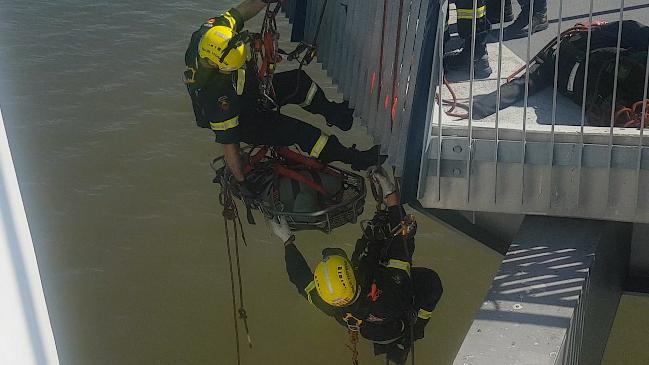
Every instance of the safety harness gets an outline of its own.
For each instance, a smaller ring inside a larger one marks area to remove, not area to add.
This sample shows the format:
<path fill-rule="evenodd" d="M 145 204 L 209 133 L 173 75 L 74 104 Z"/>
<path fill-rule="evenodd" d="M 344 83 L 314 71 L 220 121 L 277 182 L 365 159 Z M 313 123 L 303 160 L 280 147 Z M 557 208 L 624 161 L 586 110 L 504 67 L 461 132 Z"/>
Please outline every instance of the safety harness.
<path fill-rule="evenodd" d="M 279 109 L 280 104 L 278 103 L 276 94 L 273 85 L 273 76 L 276 70 L 277 63 L 281 61 L 281 57 L 278 53 L 279 48 L 278 43 L 280 35 L 277 29 L 276 17 L 280 10 L 282 5 L 281 1 L 277 1 L 274 7 L 271 5 L 274 1 L 266 1 L 267 3 L 261 30 L 258 37 L 252 40 L 251 44 L 253 64 L 257 67 L 256 71 L 259 81 L 260 103 L 264 109 Z"/>
<path fill-rule="evenodd" d="M 324 1 L 313 41 L 309 43 L 301 41 L 292 52 L 287 52 L 279 48 L 278 43 L 280 36 L 277 26 L 276 18 L 282 7 L 282 0 L 266 0 L 267 4 L 260 33 L 256 34 L 248 33 L 246 36 L 251 46 L 253 63 L 256 67 L 256 71 L 259 81 L 260 103 L 262 108 L 266 110 L 279 110 L 284 103 L 294 97 L 297 92 L 301 73 L 297 72 L 297 77 L 295 91 L 280 101 L 273 87 L 273 77 L 276 71 L 277 65 L 282 59 L 282 55 L 286 57 L 288 61 L 298 61 L 298 71 L 301 71 L 303 67 L 310 64 L 315 58 L 317 54 L 317 42 L 328 0 Z"/>

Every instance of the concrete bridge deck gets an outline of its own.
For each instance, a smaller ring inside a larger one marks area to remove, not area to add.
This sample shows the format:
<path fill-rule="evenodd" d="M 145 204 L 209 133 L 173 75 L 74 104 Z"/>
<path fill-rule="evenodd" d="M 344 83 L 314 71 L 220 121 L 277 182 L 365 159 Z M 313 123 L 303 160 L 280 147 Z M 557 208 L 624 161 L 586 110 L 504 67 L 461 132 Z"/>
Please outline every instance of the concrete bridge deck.
<path fill-rule="evenodd" d="M 529 42 L 529 56 L 527 37 L 504 41 L 502 48 L 502 62 L 499 63 L 499 50 L 500 26 L 494 25 L 488 39 L 488 51 L 490 64 L 494 72 L 488 79 L 475 79 L 473 85 L 473 95 L 478 96 L 496 91 L 498 71 L 501 67 L 501 84 L 505 83 L 508 76 L 526 64 L 528 57 L 534 57 L 547 43 L 556 39 L 558 27 L 563 31 L 580 22 L 589 22 L 590 1 L 562 1 L 561 22 L 558 17 L 560 5 L 560 1 L 548 1 L 548 14 L 550 25 L 546 30 L 533 34 Z M 556 112 L 553 116 L 553 87 L 548 88 L 529 97 L 526 111 L 523 100 L 512 106 L 499 111 L 499 126 L 505 132 L 522 130 L 525 116 L 525 129 L 538 140 L 540 134 L 552 132 L 552 119 L 555 118 L 555 133 L 560 134 L 562 140 L 577 140 L 581 132 L 582 116 L 582 107 L 561 94 L 557 95 Z M 619 3 L 593 1 L 593 21 L 601 20 L 611 22 L 620 20 Z M 468 74 L 464 72 L 448 72 L 448 78 L 457 94 L 459 103 L 465 106 L 469 103 L 469 87 Z M 624 20 L 633 20 L 649 25 L 649 6 L 642 1 L 625 1 Z M 615 128 L 616 144 L 637 144 L 636 138 L 621 138 L 623 137 L 639 137 L 640 131 L 636 128 Z M 460 132 L 467 127 L 469 121 L 443 115 L 442 126 L 449 129 L 449 134 Z M 609 136 L 609 127 L 592 127 L 585 125 L 586 140 L 596 141 L 597 136 Z M 474 121 L 473 127 L 477 130 L 492 130 L 496 124 L 496 114 Z M 455 11 L 452 3 L 450 15 L 450 29 L 455 29 Z M 446 50 L 457 48 L 459 40 L 452 39 Z M 451 98 L 448 92 L 444 87 L 441 92 L 445 99 Z M 518 4 L 514 1 L 514 13 L 518 14 Z M 645 137 L 645 146 L 649 143 Z M 519 76 L 525 76 L 523 71 Z"/>

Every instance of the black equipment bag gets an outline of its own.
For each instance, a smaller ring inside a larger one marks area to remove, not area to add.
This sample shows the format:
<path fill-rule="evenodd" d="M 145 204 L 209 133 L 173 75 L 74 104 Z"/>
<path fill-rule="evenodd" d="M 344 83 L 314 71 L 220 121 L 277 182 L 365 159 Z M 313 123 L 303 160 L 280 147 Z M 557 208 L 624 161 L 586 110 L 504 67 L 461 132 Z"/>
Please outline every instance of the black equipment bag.
<path fill-rule="evenodd" d="M 591 30 L 591 40 L 588 64 L 588 79 L 586 95 L 586 108 L 587 124 L 597 126 L 609 126 L 613 101 L 618 32 L 619 21 L 595 27 Z M 649 45 L 649 28 L 635 21 L 622 22 L 622 31 L 615 108 L 625 107 L 642 100 L 644 93 L 644 85 L 647 57 L 647 49 Z M 577 104 L 582 105 L 584 94 L 584 76 L 586 69 L 586 52 L 588 48 L 588 31 L 572 33 L 562 38 L 559 45 L 558 92 L 567 97 Z M 535 57 L 535 62 L 530 65 L 529 86 L 529 96 L 547 87 L 553 87 L 557 44 L 552 47 L 546 48 Z M 524 98 L 525 74 L 501 86 L 501 109 L 508 107 Z M 478 120 L 495 113 L 496 91 L 490 94 L 477 96 L 474 102 L 473 117 Z"/>

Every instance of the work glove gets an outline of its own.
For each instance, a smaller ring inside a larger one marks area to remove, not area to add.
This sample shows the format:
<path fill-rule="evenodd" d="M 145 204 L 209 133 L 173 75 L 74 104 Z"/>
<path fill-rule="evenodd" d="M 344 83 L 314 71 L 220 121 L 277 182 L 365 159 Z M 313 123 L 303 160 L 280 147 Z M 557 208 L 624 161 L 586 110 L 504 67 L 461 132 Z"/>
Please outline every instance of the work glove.
<path fill-rule="evenodd" d="M 373 166 L 368 169 L 369 174 L 369 178 L 376 184 L 381 187 L 382 193 L 384 197 L 393 193 L 396 191 L 396 187 L 393 181 L 383 167 L 379 166 Z"/>
<path fill-rule="evenodd" d="M 231 186 L 233 194 L 240 199 L 244 201 L 250 201 L 254 200 L 259 196 L 259 192 L 253 184 L 246 180 L 242 182 L 238 182 L 232 178 Z"/>
<path fill-rule="evenodd" d="M 286 244 L 294 239 L 294 236 L 287 222 L 285 217 L 281 216 L 280 217 L 274 218 L 269 221 L 272 230 L 274 235 L 278 237 L 284 244 Z"/>
<path fill-rule="evenodd" d="M 415 322 L 413 326 L 413 333 L 414 339 L 415 341 L 424 338 L 424 333 L 425 327 L 429 321 L 428 319 L 423 319 L 418 317 Z"/>

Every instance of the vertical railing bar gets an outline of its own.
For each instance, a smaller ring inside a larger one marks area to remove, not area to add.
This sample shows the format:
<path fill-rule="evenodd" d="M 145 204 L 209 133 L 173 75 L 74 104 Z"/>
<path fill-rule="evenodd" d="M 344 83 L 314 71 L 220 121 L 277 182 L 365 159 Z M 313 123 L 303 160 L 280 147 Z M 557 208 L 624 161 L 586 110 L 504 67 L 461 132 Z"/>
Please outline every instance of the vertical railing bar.
<path fill-rule="evenodd" d="M 380 56 L 379 52 L 380 42 L 380 37 L 382 36 L 383 32 L 380 21 L 380 16 L 383 10 L 383 1 L 379 1 L 373 2 L 374 6 L 374 11 L 372 15 L 371 26 L 372 32 L 368 35 L 369 39 L 366 57 L 364 57 L 364 61 L 366 64 L 367 71 L 366 76 L 366 82 L 367 90 L 363 110 L 366 120 L 366 127 L 369 132 L 373 127 L 374 119 L 372 113 L 373 108 L 372 107 L 376 98 L 374 93 L 378 90 L 378 76 L 375 77 L 376 85 L 373 90 L 368 84 L 371 84 L 373 76 L 375 73 L 378 66 Z"/>
<path fill-rule="evenodd" d="M 647 105 L 647 90 L 649 86 L 649 48 L 648 46 L 647 54 L 647 58 L 645 72 L 644 88 L 642 102 L 643 102 L 640 127 L 638 146 L 638 154 L 636 170 L 637 174 L 637 178 L 635 200 L 635 206 L 636 214 L 639 207 L 639 201 L 640 189 L 641 177 L 642 157 L 642 153 L 644 146 L 644 131 L 646 119 Z"/>
<path fill-rule="evenodd" d="M 444 33 L 446 25 L 446 16 L 442 17 L 440 15 L 441 23 L 438 27 L 438 32 L 437 43 L 439 46 L 439 60 L 438 91 L 438 95 L 437 99 L 439 108 L 438 125 L 438 134 L 437 157 L 436 169 L 437 171 L 436 177 L 437 181 L 437 201 L 441 203 L 441 168 L 442 150 L 443 126 L 442 119 L 444 114 L 443 111 L 443 85 L 444 75 L 443 70 L 444 40 Z"/>
<path fill-rule="evenodd" d="M 315 35 L 316 29 L 315 25 L 318 21 L 316 17 L 317 9 L 323 6 L 323 1 L 318 0 L 316 5 L 316 2 L 309 2 L 311 5 L 312 3 L 310 17 L 311 17 L 309 25 L 309 38 L 307 39 L 313 39 Z M 322 59 L 321 55 L 318 55 L 318 60 L 321 64 L 322 66 Z M 318 43 L 320 43 L 322 46 L 323 42 L 322 41 Z M 324 27 L 325 25 L 323 24 L 320 26 Z M 320 51 L 319 49 L 319 53 L 321 53 Z M 325 37 L 322 38 L 325 39 Z"/>
<path fill-rule="evenodd" d="M 504 34 L 504 27 L 505 1 L 501 1 L 500 18 L 499 41 L 498 61 L 497 80 L 497 95 L 496 106 L 494 140 L 494 205 L 497 205 L 498 183 L 498 168 L 499 128 L 499 116 L 501 101 L 501 89 L 502 67 L 503 46 Z"/>
<path fill-rule="evenodd" d="M 467 148 L 466 180 L 466 199 L 467 207 L 470 202 L 471 178 L 471 162 L 473 154 L 472 133 L 473 133 L 472 128 L 473 118 L 472 114 L 473 110 L 473 92 L 475 73 L 475 67 L 474 63 L 475 55 L 475 50 L 477 27 L 477 0 L 473 0 L 472 34 L 471 41 L 470 73 L 469 90 L 468 126 L 467 141 L 468 141 Z"/>
<path fill-rule="evenodd" d="M 388 108 L 385 112 L 385 131 L 383 132 L 382 149 L 387 145 L 388 159 L 389 163 L 399 168 L 397 153 L 399 136 L 399 131 L 402 125 L 397 120 L 401 113 L 398 112 L 397 104 L 395 104 L 395 96 L 398 98 L 401 81 L 402 70 L 406 49 L 406 44 L 408 36 L 408 25 L 412 8 L 412 0 L 400 0 L 397 14 L 398 18 L 396 24 L 397 33 L 395 37 L 396 43 L 393 54 L 393 63 L 390 69 L 390 79 L 389 89 L 386 93 L 387 97 L 389 94 Z M 395 120 L 392 119 L 392 109 L 395 108 Z M 402 99 L 399 103 L 403 103 Z"/>
<path fill-rule="evenodd" d="M 342 75 L 346 72 L 348 68 L 342 66 L 350 66 L 344 61 L 346 60 L 347 48 L 350 41 L 351 37 L 344 37 L 345 34 L 349 32 L 348 27 L 349 5 L 350 7 L 349 1 L 345 5 L 341 0 L 340 5 L 340 20 L 341 24 L 339 24 L 338 33 L 339 37 L 337 42 L 338 46 L 338 55 L 336 65 L 335 76 L 338 92 L 345 95 L 344 88 L 345 79 Z"/>
<path fill-rule="evenodd" d="M 579 143 L 578 166 L 579 171 L 576 180 L 577 210 L 581 205 L 581 181 L 583 161 L 583 154 L 585 141 L 584 137 L 585 129 L 585 107 L 587 94 L 588 80 L 587 76 L 589 72 L 590 54 L 592 35 L 592 28 L 594 4 L 594 0 L 590 0 L 589 19 L 587 29 L 587 39 L 584 70 L 584 78 L 581 114 L 580 124 Z"/>
<path fill-rule="evenodd" d="M 414 5 L 418 6 L 418 10 L 413 12 L 412 29 L 412 48 L 408 71 L 406 72 L 407 77 L 404 81 L 401 94 L 404 101 L 400 109 L 404 115 L 401 121 L 402 125 L 400 135 L 401 140 L 407 140 L 408 132 L 411 127 L 414 93 L 420 66 L 421 53 L 424 47 L 425 25 L 428 14 L 428 6 L 427 1 L 412 0 Z M 404 143 L 399 145 L 399 150 L 398 157 L 402 160 L 402 164 L 405 164 L 406 152 L 406 144 Z M 427 128 L 432 127 L 427 123 Z M 426 166 L 426 175 L 428 170 Z"/>
<path fill-rule="evenodd" d="M 398 11 L 400 6 L 403 2 L 403 0 L 397 1 L 388 1 L 386 9 L 384 27 L 385 36 L 383 50 L 383 56 L 381 83 L 381 89 L 377 96 L 376 119 L 374 133 L 381 146 L 381 152 L 385 153 L 386 144 L 389 143 L 389 133 L 388 128 L 389 118 L 385 104 L 388 100 L 391 92 L 393 76 L 393 67 L 396 61 L 394 60 L 396 45 L 397 26 L 400 19 L 398 19 Z"/>
<path fill-rule="evenodd" d="M 407 71 L 404 74 L 403 84 L 400 95 L 403 102 L 399 108 L 402 114 L 400 121 L 401 125 L 400 130 L 401 140 L 407 140 L 408 136 L 408 132 L 411 128 L 413 107 L 412 103 L 417 82 L 417 76 L 419 72 L 421 55 L 424 45 L 423 41 L 425 34 L 426 21 L 424 20 L 428 15 L 428 2 L 424 1 L 412 0 L 413 8 L 411 14 L 410 27 L 412 28 L 410 42 L 411 54 Z M 400 143 L 399 148 L 398 157 L 401 161 L 401 166 L 405 166 L 407 150 L 407 143 Z M 428 171 L 428 164 L 422 174 L 427 177 Z M 432 115 L 427 112 L 428 120 L 432 120 Z M 433 128 L 428 122 L 425 128 Z M 428 136 L 430 131 L 427 129 L 424 135 Z M 435 83 L 429 82 L 430 86 L 435 87 Z M 434 89 L 431 95 L 435 96 Z M 431 77 L 434 75 L 431 70 Z M 428 138 L 425 143 L 428 143 Z"/>
<path fill-rule="evenodd" d="M 587 30 L 587 42 L 586 47 L 584 75 L 588 75 L 590 58 L 590 53 L 592 37 L 592 24 L 593 20 L 594 0 L 590 0 L 589 20 Z M 583 139 L 585 123 L 585 107 L 587 94 L 586 92 L 588 84 L 588 77 L 584 76 L 584 83 L 582 101 L 580 130 L 580 134 L 582 138 L 582 145 L 583 143 Z"/>
<path fill-rule="evenodd" d="M 613 91 L 611 105 L 611 110 L 609 132 L 608 155 L 608 168 L 607 173 L 608 177 L 607 198 L 607 207 L 610 206 L 611 180 L 612 157 L 615 121 L 615 113 L 617 93 L 618 83 L 618 76 L 621 51 L 621 42 L 623 25 L 625 0 L 621 0 L 617 39 L 615 64 L 614 73 Z"/>
<path fill-rule="evenodd" d="M 554 83 L 551 124 L 551 138 L 549 166 L 549 184 L 550 188 L 548 190 L 548 207 L 552 209 L 552 184 L 554 165 L 555 134 L 557 110 L 558 84 L 559 63 L 562 27 L 563 0 L 560 0 L 558 15 L 557 44 L 554 73 Z"/>
<path fill-rule="evenodd" d="M 524 95 L 523 122 L 521 140 L 521 206 L 523 206 L 525 201 L 525 169 L 526 147 L 527 117 L 527 111 L 529 99 L 529 75 L 531 52 L 531 47 L 532 25 L 534 6 L 533 0 L 529 0 L 530 5 L 528 18 L 528 36 L 527 41 L 525 82 Z"/>
<path fill-rule="evenodd" d="M 374 34 L 373 18 L 375 18 L 376 6 L 377 2 L 368 2 L 368 10 L 362 21 L 367 31 L 363 31 L 360 39 L 362 53 L 358 56 L 359 70 L 359 74 L 356 79 L 356 83 L 354 87 L 354 92 L 357 96 L 358 99 L 356 104 L 355 115 L 359 116 L 362 120 L 362 125 L 367 125 L 368 121 L 365 111 L 368 100 L 368 83 L 369 61 L 372 57 L 362 57 L 362 55 L 370 55 L 370 50 L 372 46 L 372 39 L 370 35 Z"/>
<path fill-rule="evenodd" d="M 352 69 L 349 76 L 348 88 L 350 105 L 356 107 L 357 97 L 355 93 L 354 87 L 356 79 L 361 72 L 358 60 L 359 54 L 359 50 L 361 50 L 361 33 L 363 33 L 361 25 L 362 25 L 361 18 L 363 18 L 360 12 L 360 2 L 357 0 L 353 0 L 352 22 L 353 22 L 352 30 L 354 33 L 353 42 L 351 45 L 350 58 L 350 62 Z M 369 13 L 366 7 L 363 15 Z"/>
<path fill-rule="evenodd" d="M 354 72 L 353 55 L 355 48 L 354 46 L 357 42 L 358 31 L 354 28 L 357 24 L 355 16 L 355 7 L 356 1 L 352 0 L 349 0 L 347 10 L 347 20 L 343 37 L 346 41 L 346 45 L 343 62 L 343 72 L 341 78 L 341 85 L 344 92 L 345 100 L 349 101 L 351 97 L 350 92 L 350 87 L 351 73 Z"/>
<path fill-rule="evenodd" d="M 414 89 L 413 85 L 415 82 L 411 81 L 418 71 L 419 69 L 418 58 L 415 56 L 420 54 L 423 47 L 423 42 L 420 42 L 420 36 L 419 35 L 424 33 L 421 29 L 425 27 L 425 21 L 421 20 L 423 5 L 420 3 L 417 17 L 411 21 L 414 21 L 413 28 L 413 34 L 412 55 L 409 64 L 408 79 L 404 86 L 404 97 L 403 110 L 412 110 L 412 103 L 408 95 L 414 95 Z M 421 43 L 422 45 L 418 47 L 417 42 Z"/>
<path fill-rule="evenodd" d="M 416 0 L 411 0 L 410 5 L 410 13 L 407 26 L 406 25 L 407 33 L 404 42 L 404 56 L 402 56 L 402 61 L 400 74 L 404 74 L 405 78 L 400 78 L 399 85 L 397 92 L 398 98 L 404 100 L 398 100 L 399 104 L 398 110 L 402 112 L 410 109 L 407 96 L 409 95 L 409 80 L 413 72 L 413 67 L 416 51 L 416 43 L 418 39 L 418 31 L 417 26 L 422 7 L 420 3 L 416 16 L 413 6 Z M 407 61 L 407 73 L 403 67 Z M 405 59 L 405 54 L 409 54 L 409 58 Z M 410 47 L 408 51 L 406 51 L 406 47 Z M 410 38 L 412 43 L 410 46 Z M 401 82 L 402 79 L 405 82 Z"/>
<path fill-rule="evenodd" d="M 417 32 L 416 25 L 421 9 L 421 5 L 419 1 L 411 0 L 406 0 L 408 3 L 407 19 L 404 25 L 405 33 L 403 36 L 403 49 L 400 59 L 399 71 L 396 78 L 397 82 L 392 98 L 392 106 L 390 114 L 394 108 L 394 119 L 391 124 L 393 129 L 392 138 L 398 141 L 406 139 L 406 134 L 403 132 L 409 128 L 409 123 L 410 111 L 407 92 L 408 80 L 412 72 L 412 62 L 415 52 L 415 45 L 417 38 Z M 394 154 L 395 164 L 400 171 L 403 166 L 403 158 L 405 151 L 403 148 L 403 143 L 392 143 L 390 146 L 390 153 Z"/>
<path fill-rule="evenodd" d="M 352 15 L 351 11 L 351 2 L 348 0 L 347 2 L 342 8 L 341 18 L 343 19 L 343 23 L 340 28 L 339 35 L 339 39 L 342 46 L 338 68 L 338 88 L 344 99 L 348 99 L 346 87 L 347 78 L 345 77 L 351 65 L 348 60 L 349 47 L 353 40 L 353 36 L 349 36 L 352 32 L 350 26 L 352 22 L 350 19 Z"/>
<path fill-rule="evenodd" d="M 378 121 L 379 117 L 378 111 L 379 109 L 383 87 L 383 79 L 385 63 L 385 40 L 387 39 L 386 32 L 387 14 L 389 11 L 388 0 L 384 0 L 382 8 L 379 6 L 380 17 L 376 19 L 379 31 L 378 33 L 380 38 L 378 39 L 379 43 L 375 51 L 377 55 L 374 66 L 373 77 L 375 81 L 374 92 L 371 102 L 369 112 L 368 130 L 373 137 L 375 135 L 379 125 Z"/>
<path fill-rule="evenodd" d="M 347 100 L 352 106 L 352 98 L 350 84 L 353 75 L 356 71 L 354 68 L 354 57 L 357 41 L 358 33 L 355 28 L 358 23 L 355 17 L 355 7 L 356 1 L 352 0 L 348 0 L 347 17 L 347 21 L 345 25 L 344 38 L 346 41 L 346 45 L 342 64 L 346 67 L 343 70 L 343 75 L 341 78 L 341 87 L 343 91 L 344 100 Z"/>
<path fill-rule="evenodd" d="M 419 15 L 417 19 L 417 32 L 415 32 L 421 40 L 419 41 L 420 45 L 415 47 L 417 50 L 416 55 L 413 59 L 413 64 L 416 68 L 413 72 L 415 81 L 411 81 L 417 85 L 411 85 L 411 88 L 427 87 L 428 90 L 424 120 L 423 136 L 421 146 L 423 152 L 421 155 L 419 167 L 419 177 L 417 187 L 417 198 L 420 199 L 426 194 L 430 167 L 430 152 L 429 150 L 434 128 L 432 121 L 435 115 L 435 97 L 437 94 L 438 83 L 434 82 L 435 73 L 436 67 L 439 67 L 436 62 L 437 58 L 436 54 L 439 36 L 439 21 L 440 17 L 444 16 L 444 2 L 447 0 L 440 0 L 440 5 L 435 29 L 436 35 L 434 46 L 430 55 L 432 59 L 430 66 L 430 76 L 428 82 L 423 85 L 419 86 L 419 71 L 421 57 L 428 49 L 424 47 L 427 33 L 426 30 L 432 33 L 432 29 L 428 28 L 426 22 L 428 16 L 429 0 L 423 0 L 419 3 L 420 7 Z M 403 159 L 405 161 L 405 153 Z"/>

